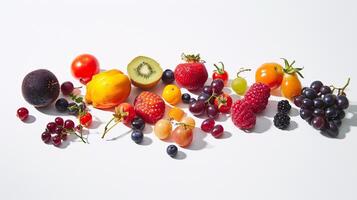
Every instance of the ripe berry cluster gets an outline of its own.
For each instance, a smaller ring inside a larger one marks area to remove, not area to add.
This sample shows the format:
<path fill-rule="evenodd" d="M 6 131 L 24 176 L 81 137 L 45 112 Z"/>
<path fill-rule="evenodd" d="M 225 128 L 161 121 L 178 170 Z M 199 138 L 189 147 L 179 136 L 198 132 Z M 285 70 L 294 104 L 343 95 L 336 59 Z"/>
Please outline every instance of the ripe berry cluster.
<path fill-rule="evenodd" d="M 278 112 L 274 117 L 274 126 L 275 126 L 280 129 L 284 130 L 287 129 L 290 124 L 290 118 L 288 115 L 289 111 L 290 113 L 291 106 L 287 100 L 283 100 L 279 102 L 278 103 L 277 108 Z"/>

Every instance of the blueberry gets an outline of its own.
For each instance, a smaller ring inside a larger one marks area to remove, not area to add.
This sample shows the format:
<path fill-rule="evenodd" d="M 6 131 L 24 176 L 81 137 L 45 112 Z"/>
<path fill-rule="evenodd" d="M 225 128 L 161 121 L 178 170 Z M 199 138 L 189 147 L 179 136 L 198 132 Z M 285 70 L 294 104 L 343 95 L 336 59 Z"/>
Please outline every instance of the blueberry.
<path fill-rule="evenodd" d="M 138 130 L 142 131 L 145 127 L 145 123 L 143 119 L 140 117 L 135 117 L 131 124 L 132 129 L 134 130 Z"/>
<path fill-rule="evenodd" d="M 167 69 L 163 72 L 162 76 L 162 80 L 165 84 L 169 84 L 171 83 L 175 80 L 174 76 L 174 72 L 172 70 L 168 69 Z"/>
<path fill-rule="evenodd" d="M 60 112 L 64 112 L 67 111 L 68 105 L 69 105 L 67 100 L 63 98 L 61 98 L 57 100 L 55 104 L 56 109 Z"/>
<path fill-rule="evenodd" d="M 177 155 L 178 149 L 175 145 L 170 145 L 166 148 L 168 149 L 166 150 L 168 155 L 172 157 L 175 157 Z"/>
<path fill-rule="evenodd" d="M 131 138 L 134 142 L 138 144 L 141 143 L 143 139 L 143 135 L 142 131 L 138 130 L 134 130 L 131 135 Z"/>
<path fill-rule="evenodd" d="M 183 94 L 182 95 L 182 99 L 183 103 L 187 103 L 186 104 L 190 103 L 191 96 L 189 95 L 191 94 L 185 93 Z"/>
<path fill-rule="evenodd" d="M 195 98 L 191 98 L 189 101 L 189 104 L 195 103 L 197 100 Z"/>

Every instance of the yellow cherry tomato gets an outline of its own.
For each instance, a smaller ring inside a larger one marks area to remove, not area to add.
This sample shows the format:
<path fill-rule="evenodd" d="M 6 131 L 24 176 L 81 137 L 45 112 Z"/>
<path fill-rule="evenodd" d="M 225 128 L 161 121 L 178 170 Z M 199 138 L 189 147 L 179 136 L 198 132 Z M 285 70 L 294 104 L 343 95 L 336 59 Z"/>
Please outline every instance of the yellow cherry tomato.
<path fill-rule="evenodd" d="M 166 119 L 162 119 L 158 121 L 157 121 L 154 127 L 154 132 L 156 136 L 160 139 L 165 139 L 169 137 L 172 131 L 172 125 L 170 121 Z"/>
<path fill-rule="evenodd" d="M 300 81 L 298 77 L 298 75 L 303 78 L 302 74 L 299 72 L 304 68 L 297 68 L 293 67 L 294 61 L 291 63 L 290 63 L 285 59 L 283 58 L 285 64 L 284 73 L 283 79 L 281 85 L 281 92 L 282 96 L 286 97 L 286 98 L 291 100 L 296 96 L 300 95 L 301 93 L 302 86 Z"/>
<path fill-rule="evenodd" d="M 177 121 L 181 121 L 181 120 L 185 113 L 183 110 L 177 107 L 174 107 L 170 109 L 168 113 L 169 117 Z"/>
<path fill-rule="evenodd" d="M 179 103 L 181 99 L 181 91 L 179 87 L 175 85 L 171 84 L 170 84 L 166 86 L 165 87 L 162 93 L 162 97 L 166 100 L 165 101 L 172 105 L 175 105 Z"/>
<path fill-rule="evenodd" d="M 188 125 L 189 128 L 194 129 L 195 125 L 195 120 L 191 117 L 185 117 L 181 120 L 181 124 L 182 122 L 183 124 Z"/>

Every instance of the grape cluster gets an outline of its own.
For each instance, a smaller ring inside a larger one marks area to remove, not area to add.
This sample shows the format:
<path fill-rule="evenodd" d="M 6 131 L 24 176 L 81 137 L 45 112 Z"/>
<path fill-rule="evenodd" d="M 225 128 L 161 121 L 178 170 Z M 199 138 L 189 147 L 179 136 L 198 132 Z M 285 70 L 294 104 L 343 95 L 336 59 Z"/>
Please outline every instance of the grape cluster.
<path fill-rule="evenodd" d="M 300 114 L 301 118 L 305 120 L 316 129 L 323 131 L 323 133 L 329 136 L 334 138 L 338 137 L 339 133 L 338 129 L 342 124 L 341 120 L 345 117 L 345 111 L 343 111 L 349 107 L 349 102 L 344 91 L 349 84 L 350 78 L 347 83 L 344 87 L 338 88 L 333 86 L 329 86 L 323 85 L 322 81 L 315 81 L 311 83 L 310 87 L 306 87 L 301 90 L 301 95 L 294 98 L 294 104 L 300 108 Z M 333 93 L 337 92 L 337 94 Z"/>
<path fill-rule="evenodd" d="M 62 144 L 62 142 L 67 140 L 67 136 L 72 133 L 73 133 L 79 137 L 85 143 L 86 143 L 84 140 L 82 135 L 78 135 L 76 132 L 81 132 L 82 127 L 80 125 L 75 127 L 75 123 L 71 120 L 65 120 L 64 122 L 64 119 L 60 117 L 56 117 L 58 118 L 55 118 L 54 122 L 49 122 L 46 127 L 45 131 L 41 134 L 41 138 L 44 143 L 48 144 L 52 144 L 57 147 L 60 147 Z"/>

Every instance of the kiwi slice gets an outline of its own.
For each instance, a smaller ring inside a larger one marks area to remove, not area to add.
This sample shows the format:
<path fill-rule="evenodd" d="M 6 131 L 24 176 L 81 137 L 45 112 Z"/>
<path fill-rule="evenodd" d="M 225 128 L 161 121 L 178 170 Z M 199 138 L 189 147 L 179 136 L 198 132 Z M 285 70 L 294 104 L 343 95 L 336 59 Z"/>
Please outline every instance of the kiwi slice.
<path fill-rule="evenodd" d="M 128 64 L 127 68 L 128 74 L 130 78 L 133 85 L 142 89 L 148 90 L 156 86 L 160 80 L 162 75 L 163 71 L 159 63 L 153 59 L 145 56 L 139 56 L 135 58 Z"/>

